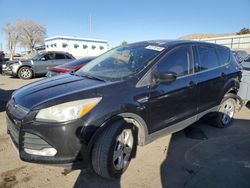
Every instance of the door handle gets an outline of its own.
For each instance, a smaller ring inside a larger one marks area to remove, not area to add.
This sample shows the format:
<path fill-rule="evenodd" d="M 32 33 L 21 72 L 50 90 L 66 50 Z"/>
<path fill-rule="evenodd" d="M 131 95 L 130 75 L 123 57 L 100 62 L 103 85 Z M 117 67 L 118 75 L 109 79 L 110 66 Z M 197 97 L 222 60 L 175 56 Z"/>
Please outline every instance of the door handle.
<path fill-rule="evenodd" d="M 190 81 L 189 83 L 189 87 L 192 88 L 197 84 L 193 81 Z"/>

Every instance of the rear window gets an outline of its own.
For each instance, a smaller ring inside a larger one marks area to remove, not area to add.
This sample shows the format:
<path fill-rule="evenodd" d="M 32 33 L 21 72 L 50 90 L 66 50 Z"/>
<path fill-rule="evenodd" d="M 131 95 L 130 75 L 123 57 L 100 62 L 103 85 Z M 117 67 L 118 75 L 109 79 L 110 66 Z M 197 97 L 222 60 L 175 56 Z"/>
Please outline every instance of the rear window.
<path fill-rule="evenodd" d="M 78 66 L 83 65 L 89 62 L 95 58 L 83 58 L 69 62 L 63 65 L 67 66 L 65 67 L 70 66 L 68 67 L 74 66 Z"/>
<path fill-rule="evenodd" d="M 65 56 L 62 54 L 58 54 L 57 52 L 56 57 L 56 59 L 65 59 Z"/>
<path fill-rule="evenodd" d="M 197 47 L 198 49 L 200 64 L 200 71 L 207 70 L 218 67 L 219 65 L 220 67 L 220 63 L 218 58 L 216 52 L 215 48 L 206 46 L 199 46 Z"/>
<path fill-rule="evenodd" d="M 230 58 L 230 50 L 226 48 L 217 48 L 218 56 L 219 56 L 220 64 L 223 65 L 228 63 Z"/>

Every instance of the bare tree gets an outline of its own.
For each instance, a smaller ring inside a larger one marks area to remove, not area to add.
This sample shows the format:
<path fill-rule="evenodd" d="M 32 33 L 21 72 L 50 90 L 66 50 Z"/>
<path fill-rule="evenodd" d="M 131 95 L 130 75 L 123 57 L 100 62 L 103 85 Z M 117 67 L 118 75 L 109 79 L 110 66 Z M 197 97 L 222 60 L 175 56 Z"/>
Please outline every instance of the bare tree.
<path fill-rule="evenodd" d="M 10 23 L 6 24 L 3 28 L 3 30 L 6 36 L 7 46 L 10 53 L 10 60 L 13 60 L 13 57 L 15 53 L 16 47 L 18 42 L 19 36 L 17 29 L 16 24 L 11 24 Z"/>
<path fill-rule="evenodd" d="M 44 39 L 46 36 L 46 30 L 44 25 L 37 23 L 31 20 L 17 20 L 17 27 L 19 35 L 19 41 L 20 45 L 25 47 L 32 51 L 34 51 L 36 46 L 44 43 Z"/>

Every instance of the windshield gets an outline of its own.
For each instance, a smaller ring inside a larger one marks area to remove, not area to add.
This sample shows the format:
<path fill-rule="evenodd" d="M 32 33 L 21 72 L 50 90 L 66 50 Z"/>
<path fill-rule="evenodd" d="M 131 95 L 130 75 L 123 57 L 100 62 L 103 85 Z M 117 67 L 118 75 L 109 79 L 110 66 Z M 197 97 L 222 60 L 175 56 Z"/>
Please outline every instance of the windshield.
<path fill-rule="evenodd" d="M 33 55 L 31 59 L 36 61 L 42 59 L 40 58 L 44 55 L 42 54 L 38 54 L 40 53 L 34 55 L 34 57 Z"/>
<path fill-rule="evenodd" d="M 84 65 L 94 59 L 94 57 L 91 57 L 87 58 L 82 58 L 77 60 L 71 61 L 67 63 L 66 63 L 62 65 L 66 67 L 79 66 Z"/>
<path fill-rule="evenodd" d="M 135 74 L 139 72 L 150 63 L 153 59 L 159 55 L 164 48 L 157 46 L 152 46 L 144 43 L 142 44 L 137 44 L 119 47 L 115 48 L 93 60 L 76 72 L 76 74 L 83 76 L 86 75 L 90 75 L 110 81 L 114 81 L 124 79 Z"/>

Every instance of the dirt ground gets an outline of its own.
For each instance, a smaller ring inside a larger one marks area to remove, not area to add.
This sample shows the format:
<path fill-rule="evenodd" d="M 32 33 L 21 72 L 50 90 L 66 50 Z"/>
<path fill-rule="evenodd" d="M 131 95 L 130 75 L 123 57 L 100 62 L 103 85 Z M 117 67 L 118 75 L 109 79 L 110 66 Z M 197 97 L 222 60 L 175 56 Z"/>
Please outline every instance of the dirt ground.
<path fill-rule="evenodd" d="M 208 124 L 204 121 L 200 121 L 180 132 L 163 137 L 144 147 L 138 147 L 137 156 L 131 163 L 125 174 L 118 180 L 106 180 L 95 175 L 90 169 L 71 171 L 64 170 L 63 168 L 47 166 L 22 162 L 19 158 L 10 141 L 6 133 L 5 122 L 5 105 L 12 92 L 16 89 L 22 86 L 39 79 L 34 79 L 26 81 L 18 79 L 0 75 L 0 188 L 5 187 L 9 188 L 16 187 L 77 187 L 120 187 L 137 188 L 141 187 L 150 188 L 162 187 L 167 188 L 197 187 L 198 188 L 204 187 L 221 188 L 225 187 L 230 188 L 250 188 L 250 105 L 245 106 L 236 116 L 234 123 L 229 128 L 223 129 L 216 128 Z"/>

